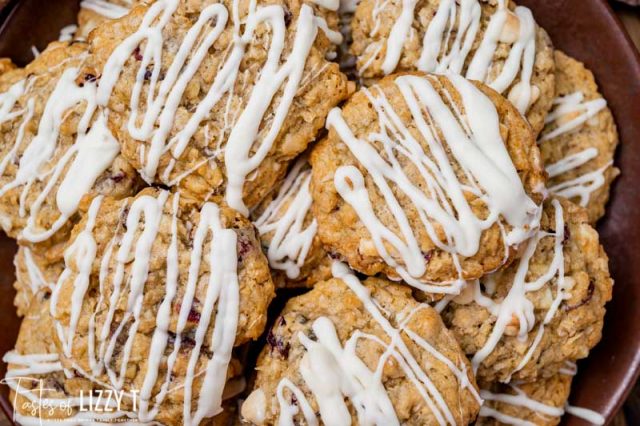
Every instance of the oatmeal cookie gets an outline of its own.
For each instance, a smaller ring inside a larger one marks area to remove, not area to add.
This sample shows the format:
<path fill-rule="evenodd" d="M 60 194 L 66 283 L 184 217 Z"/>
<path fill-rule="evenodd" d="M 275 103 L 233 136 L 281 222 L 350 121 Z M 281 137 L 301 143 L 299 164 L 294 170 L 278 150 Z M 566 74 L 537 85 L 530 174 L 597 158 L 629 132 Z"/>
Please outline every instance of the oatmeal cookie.
<path fill-rule="evenodd" d="M 326 20 L 315 15 L 312 7 L 297 0 L 290 0 L 256 4 L 247 0 L 189 0 L 185 1 L 167 0 L 148 7 L 137 7 L 125 18 L 103 24 L 91 36 L 96 70 L 101 70 L 99 102 L 111 108 L 110 123 L 118 133 L 124 155 L 139 171 L 146 181 L 179 188 L 184 194 L 196 199 L 222 200 L 246 216 L 286 173 L 290 161 L 305 150 L 323 124 L 329 110 L 348 95 L 351 85 L 335 64 L 324 58 L 331 49 L 331 39 L 340 34 L 329 29 Z"/>
<path fill-rule="evenodd" d="M 257 366 L 257 376 L 254 389 L 243 404 L 241 411 L 244 420 L 259 425 L 286 424 L 316 424 L 318 415 L 324 424 L 356 424 L 365 420 L 379 424 L 429 425 L 438 423 L 465 424 L 474 419 L 479 407 L 479 398 L 468 362 L 452 335 L 444 326 L 436 310 L 414 301 L 408 288 L 377 278 L 369 278 L 363 283 L 342 264 L 336 264 L 337 278 L 317 283 L 313 290 L 289 301 L 267 336 L 267 345 L 261 352 Z"/>
<path fill-rule="evenodd" d="M 565 406 L 569 397 L 572 379 L 572 375 L 557 374 L 547 379 L 542 379 L 536 382 L 517 384 L 505 384 L 497 383 L 481 385 L 481 393 L 484 403 L 475 424 L 479 426 L 493 426 L 519 424 L 542 426 L 557 426 L 565 412 Z"/>
<path fill-rule="evenodd" d="M 400 279 L 428 293 L 458 293 L 464 279 L 475 279 L 506 264 L 516 249 L 538 227 L 544 184 L 544 173 L 538 150 L 530 127 L 510 103 L 489 88 L 457 76 L 407 74 L 387 77 L 373 87 L 359 91 L 341 108 L 330 112 L 327 124 L 329 135 L 314 148 L 311 155 L 313 211 L 318 221 L 320 238 L 328 250 L 343 258 L 355 269 L 367 275 L 382 273 L 394 280 Z"/>
<path fill-rule="evenodd" d="M 16 293 L 14 300 L 18 316 L 25 316 L 34 297 L 41 301 L 48 298 L 58 279 L 64 267 L 64 262 L 58 259 L 63 259 L 59 253 L 51 253 L 50 257 L 47 254 L 32 250 L 30 247 L 20 246 L 14 260 L 16 279 L 14 286 Z"/>
<path fill-rule="evenodd" d="M 279 288 L 312 286 L 316 282 L 331 278 L 331 260 L 322 245 L 317 233 L 317 221 L 311 211 L 312 200 L 310 191 L 311 171 L 307 154 L 296 161 L 279 187 L 263 200 L 252 213 L 253 222 L 259 232 L 261 241 L 273 272 L 274 281 Z"/>
<path fill-rule="evenodd" d="M 552 42 L 544 30 L 537 25 L 529 9 L 516 6 L 512 0 L 416 0 L 412 1 L 392 0 L 384 2 L 377 0 L 362 0 L 357 7 L 352 25 L 353 39 L 351 50 L 357 58 L 357 65 L 360 75 L 366 79 L 375 79 L 394 72 L 417 70 L 442 74 L 460 74 L 470 79 L 484 82 L 514 103 L 521 113 L 525 114 L 537 135 L 543 127 L 545 117 L 550 109 L 554 95 L 554 60 Z"/>
<path fill-rule="evenodd" d="M 547 124 L 539 140 L 540 147 L 549 177 L 549 192 L 568 198 L 588 209 L 590 222 L 594 223 L 604 215 L 610 187 L 613 181 L 620 172 L 613 164 L 616 147 L 619 141 L 617 130 L 612 113 L 607 106 L 607 102 L 599 92 L 593 74 L 583 64 L 560 51 L 556 51 L 556 97 L 553 110 L 547 119 Z"/>
<path fill-rule="evenodd" d="M 233 210 L 208 201 L 202 207 L 177 193 L 148 188 L 135 197 L 122 200 L 95 198 L 82 221 L 75 227 L 65 254 L 66 267 L 52 295 L 52 312 L 57 323 L 59 344 L 63 365 L 80 375 L 126 390 L 140 389 L 139 417 L 146 421 L 155 420 L 163 424 L 194 424 L 221 412 L 222 390 L 227 379 L 238 374 L 241 365 L 231 358 L 233 348 L 260 336 L 265 326 L 267 307 L 275 294 L 267 263 L 253 225 Z"/>
<path fill-rule="evenodd" d="M 79 415 L 77 401 L 72 403 L 72 399 L 77 398 L 83 393 L 86 397 L 94 390 L 99 388 L 86 379 L 75 377 L 66 377 L 60 365 L 55 342 L 55 333 L 52 319 L 49 313 L 49 303 L 45 300 L 34 299 L 21 325 L 14 350 L 4 355 L 3 360 L 9 365 L 4 381 L 11 389 L 10 400 L 13 404 L 15 418 L 18 424 L 38 424 L 42 420 L 57 420 L 68 419 Z M 47 404 L 42 404 L 45 399 L 49 400 Z"/>
<path fill-rule="evenodd" d="M 5 381 L 11 389 L 11 397 L 18 424 L 40 424 L 40 420 L 53 420 L 76 424 L 90 423 L 102 421 L 120 423 L 130 419 L 134 421 L 140 420 L 137 411 L 138 401 L 134 402 L 123 393 L 107 389 L 86 378 L 75 375 L 68 376 L 59 361 L 53 320 L 50 314 L 50 307 L 47 300 L 34 300 L 21 326 L 15 349 L 5 355 L 3 359 L 9 365 Z M 228 399 L 223 404 L 224 412 L 201 423 L 216 426 L 230 426 L 237 417 L 236 400 Z M 223 397 L 228 394 L 226 387 Z M 108 403 L 110 410 L 105 412 Z"/>
<path fill-rule="evenodd" d="M 83 203 L 100 194 L 122 197 L 130 195 L 136 190 L 139 180 L 136 171 L 119 155 L 120 146 L 107 127 L 106 112 L 99 109 L 96 104 L 97 77 L 81 70 L 88 56 L 87 44 L 81 43 L 64 43 L 54 42 L 38 58 L 24 69 L 17 69 L 0 76 L 0 97 L 3 107 L 0 113 L 0 224 L 9 236 L 17 238 L 24 244 L 54 245 L 66 240 Z"/>
<path fill-rule="evenodd" d="M 530 381 L 555 375 L 565 362 L 585 358 L 593 346 L 600 340 L 606 303 L 611 299 L 613 281 L 609 274 L 607 257 L 599 241 L 597 232 L 589 225 L 587 213 L 584 209 L 566 200 L 552 199 L 546 203 L 539 232 L 523 247 L 519 259 L 507 268 L 469 284 L 466 290 L 449 304 L 443 312 L 445 322 L 456 336 L 466 354 L 470 356 L 478 379 L 491 382 L 515 380 Z"/>

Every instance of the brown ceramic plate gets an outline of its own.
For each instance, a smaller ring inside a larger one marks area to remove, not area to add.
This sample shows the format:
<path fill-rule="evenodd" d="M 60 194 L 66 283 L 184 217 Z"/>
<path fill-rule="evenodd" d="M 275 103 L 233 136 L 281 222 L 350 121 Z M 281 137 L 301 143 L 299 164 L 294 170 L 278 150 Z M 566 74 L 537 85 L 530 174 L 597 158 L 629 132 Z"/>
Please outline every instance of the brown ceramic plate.
<path fill-rule="evenodd" d="M 587 359 L 579 363 L 579 372 L 573 387 L 571 404 L 591 408 L 601 413 L 610 421 L 621 406 L 637 378 L 640 361 L 640 310 L 636 305 L 640 299 L 640 186 L 640 57 L 617 19 L 604 0 L 519 0 L 532 9 L 537 20 L 550 34 L 557 47 L 586 63 L 594 72 L 616 118 L 622 141 L 618 154 L 617 165 L 622 169 L 622 175 L 615 184 L 608 214 L 600 224 L 601 239 L 610 257 L 611 270 L 616 282 L 613 301 L 608 305 L 603 340 Z M 78 0 L 0 0 L 0 57 L 12 57 L 19 65 L 31 60 L 31 45 L 43 49 L 49 40 L 56 40 L 59 29 L 73 22 L 78 8 Z M 0 355 L 13 347 L 19 324 L 12 305 L 13 295 L 13 265 L 14 243 L 3 235 L 0 239 Z M 11 411 L 6 387 L 0 390 L 0 404 L 7 415 Z M 576 425 L 580 423 L 576 418 L 565 418 L 565 424 Z M 0 376 L 4 376 L 5 365 L 0 362 Z"/>

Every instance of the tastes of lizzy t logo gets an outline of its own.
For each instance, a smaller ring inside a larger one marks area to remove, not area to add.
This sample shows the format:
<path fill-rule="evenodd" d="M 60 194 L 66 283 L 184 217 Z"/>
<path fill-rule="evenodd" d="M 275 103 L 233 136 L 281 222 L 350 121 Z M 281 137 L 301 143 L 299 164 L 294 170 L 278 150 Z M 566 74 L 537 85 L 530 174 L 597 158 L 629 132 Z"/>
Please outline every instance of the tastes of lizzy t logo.
<path fill-rule="evenodd" d="M 74 424 L 85 422 L 92 423 L 98 419 L 103 423 L 131 422 L 130 414 L 136 412 L 138 404 L 137 400 L 139 391 L 135 390 L 127 392 L 110 389 L 96 389 L 87 391 L 81 390 L 74 396 L 58 396 L 64 393 L 64 389 L 58 385 L 53 387 L 47 380 L 28 377 L 12 377 L 3 379 L 0 383 L 8 385 L 13 392 L 14 421 L 32 423 L 30 420 L 39 419 L 42 425 L 44 419 L 48 423 L 52 421 L 58 421 L 63 424 L 70 421 Z"/>

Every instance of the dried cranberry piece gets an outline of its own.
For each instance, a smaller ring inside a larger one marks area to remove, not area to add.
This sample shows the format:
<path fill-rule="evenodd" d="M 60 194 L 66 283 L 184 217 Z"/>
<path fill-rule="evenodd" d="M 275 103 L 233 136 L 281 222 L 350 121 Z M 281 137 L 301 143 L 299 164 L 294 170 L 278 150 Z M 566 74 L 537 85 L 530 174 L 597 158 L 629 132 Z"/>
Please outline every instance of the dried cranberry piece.
<path fill-rule="evenodd" d="M 572 305 L 565 305 L 564 310 L 568 312 L 576 309 L 588 303 L 592 299 L 594 292 L 595 288 L 595 284 L 591 281 L 590 281 L 586 297 L 576 304 Z"/>
<path fill-rule="evenodd" d="M 237 247 L 237 251 L 239 260 L 243 258 L 252 250 L 252 246 L 251 242 L 248 237 L 244 235 L 240 235 L 238 239 Z"/>
<path fill-rule="evenodd" d="M 133 51 L 133 55 L 134 57 L 137 61 L 141 61 L 143 58 L 142 54 L 141 53 L 140 47 L 139 46 Z"/>
<path fill-rule="evenodd" d="M 200 321 L 201 315 L 201 314 L 192 307 L 189 312 L 188 317 L 188 321 L 193 323 L 197 323 Z"/>
<path fill-rule="evenodd" d="M 266 338 L 267 342 L 271 347 L 271 351 L 276 350 L 280 356 L 284 358 L 288 358 L 290 347 L 289 343 L 285 343 L 280 336 L 275 335 L 271 329 L 268 333 Z"/>
<path fill-rule="evenodd" d="M 564 226 L 564 237 L 562 243 L 564 245 L 568 242 L 571 237 L 571 234 L 569 226 L 565 223 Z"/>
<path fill-rule="evenodd" d="M 123 181 L 126 176 L 124 172 L 119 172 L 111 176 L 110 175 L 110 179 L 115 183 L 118 183 L 122 181 Z"/>

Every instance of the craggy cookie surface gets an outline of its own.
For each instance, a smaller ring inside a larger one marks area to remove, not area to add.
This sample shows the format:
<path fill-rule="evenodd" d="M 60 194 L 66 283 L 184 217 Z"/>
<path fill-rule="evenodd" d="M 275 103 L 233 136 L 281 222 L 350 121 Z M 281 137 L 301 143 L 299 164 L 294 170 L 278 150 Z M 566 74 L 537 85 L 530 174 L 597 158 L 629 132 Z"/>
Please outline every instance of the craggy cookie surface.
<path fill-rule="evenodd" d="M 476 279 L 508 263 L 513 252 L 538 226 L 544 183 L 544 177 L 538 149 L 529 126 L 510 103 L 490 89 L 457 76 L 407 74 L 387 77 L 371 88 L 359 91 L 340 109 L 333 109 L 328 118 L 329 135 L 313 149 L 311 156 L 313 211 L 318 222 L 320 239 L 331 252 L 343 258 L 355 269 L 368 275 L 382 273 L 430 293 L 456 293 L 461 279 Z"/>
<path fill-rule="evenodd" d="M 485 381 L 532 380 L 554 376 L 569 361 L 585 358 L 593 346 L 600 340 L 605 311 L 604 306 L 611 298 L 613 282 L 609 274 L 607 257 L 599 241 L 597 232 L 589 225 L 586 210 L 569 202 L 553 199 L 547 203 L 542 219 L 541 230 L 524 246 L 519 258 L 509 267 L 470 284 L 465 292 L 456 298 L 443 312 L 444 319 L 477 369 L 477 377 Z"/>
<path fill-rule="evenodd" d="M 311 210 L 312 199 L 310 191 L 311 171 L 307 156 L 303 155 L 293 166 L 280 186 L 265 198 L 252 213 L 262 244 L 265 249 L 276 285 L 280 288 L 311 286 L 316 282 L 331 278 L 331 261 L 318 236 L 318 224 Z"/>
<path fill-rule="evenodd" d="M 16 292 L 14 302 L 19 316 L 24 316 L 28 311 L 29 307 L 33 302 L 34 296 L 37 300 L 42 301 L 49 297 L 64 267 L 61 254 L 53 253 L 52 259 L 45 254 L 34 251 L 30 247 L 19 246 L 18 251 L 14 259 L 15 272 L 16 278 L 14 285 Z"/>
<path fill-rule="evenodd" d="M 553 110 L 547 119 L 547 124 L 539 139 L 540 149 L 550 178 L 548 185 L 550 192 L 569 198 L 587 208 L 590 222 L 594 223 L 604 215 L 610 187 L 619 171 L 613 164 L 614 156 L 619 139 L 613 116 L 599 91 L 593 75 L 583 64 L 561 52 L 556 50 L 556 97 Z"/>
<path fill-rule="evenodd" d="M 357 65 L 360 75 L 366 79 L 376 78 L 400 71 L 416 71 L 459 74 L 473 80 L 483 81 L 509 99 L 527 117 L 536 134 L 543 128 L 545 117 L 550 108 L 554 95 L 554 60 L 552 43 L 545 31 L 537 25 L 529 9 L 515 6 L 512 0 L 422 0 L 410 1 L 392 0 L 383 2 L 379 0 L 363 0 L 358 4 L 352 24 L 353 42 L 351 50 L 357 57 Z"/>
<path fill-rule="evenodd" d="M 432 425 L 444 421 L 451 423 L 466 424 L 474 418 L 479 407 L 475 385 L 469 371 L 469 365 L 453 336 L 444 326 L 438 314 L 429 306 L 420 304 L 413 299 L 408 288 L 374 277 L 362 282 L 344 268 L 341 277 L 319 283 L 307 294 L 290 300 L 270 331 L 256 368 L 258 373 L 253 390 L 242 406 L 243 420 L 260 425 L 290 422 L 306 424 L 321 419 L 324 424 L 355 424 L 367 418 L 376 418 L 380 424 Z"/>
<path fill-rule="evenodd" d="M 170 424 L 195 423 L 219 413 L 223 389 L 227 378 L 237 374 L 239 366 L 232 358 L 233 348 L 259 336 L 265 327 L 267 307 L 275 294 L 267 263 L 252 225 L 235 211 L 209 202 L 201 206 L 166 191 L 146 189 L 135 197 L 120 201 L 95 199 L 83 221 L 75 228 L 65 255 L 66 267 L 52 297 L 52 312 L 56 320 L 63 364 L 84 376 L 122 388 L 141 390 L 140 398 L 147 400 L 148 406 L 141 406 L 139 416 Z"/>
<path fill-rule="evenodd" d="M 117 130 L 124 156 L 136 167 L 147 182 L 179 187 L 193 198 L 221 200 L 244 214 L 268 194 L 285 173 L 290 161 L 305 150 L 323 124 L 329 110 L 348 95 L 350 85 L 336 64 L 324 59 L 338 34 L 327 28 L 327 22 L 310 6 L 296 1 L 255 3 L 245 0 L 215 2 L 196 0 L 183 1 L 165 0 L 146 7 L 137 7 L 123 19 L 106 23 L 94 31 L 91 38 L 96 69 L 101 70 L 100 101 L 111 107 L 110 124 Z"/>
<path fill-rule="evenodd" d="M 16 344 L 13 350 L 4 355 L 3 359 L 8 365 L 8 370 L 4 380 L 11 390 L 11 398 L 14 408 L 15 420 L 20 424 L 40 423 L 44 420 L 63 422 L 80 415 L 78 409 L 78 400 L 81 395 L 87 396 L 100 387 L 86 379 L 78 377 L 66 377 L 60 364 L 56 346 L 54 323 L 50 315 L 48 301 L 34 299 L 27 312 L 21 325 Z M 91 414 L 87 413 L 84 418 L 91 419 Z"/>
<path fill-rule="evenodd" d="M 481 395 L 485 401 L 475 424 L 485 426 L 497 426 L 505 424 L 522 424 L 542 426 L 557 426 L 565 412 L 565 407 L 569 397 L 572 379 L 572 374 L 558 374 L 547 379 L 541 379 L 537 381 L 528 383 L 505 384 L 497 383 L 482 386 Z"/>
<path fill-rule="evenodd" d="M 105 112 L 96 107 L 96 75 L 84 72 L 82 68 L 89 55 L 87 45 L 83 43 L 52 43 L 36 60 L 23 69 L 16 69 L 0 76 L 0 88 L 3 108 L 0 117 L 0 223 L 7 234 L 31 245 L 39 243 L 47 247 L 67 240 L 69 231 L 78 218 L 82 204 L 99 194 L 121 197 L 132 195 L 138 184 L 137 172 L 120 156 L 120 146 L 107 126 Z"/>

